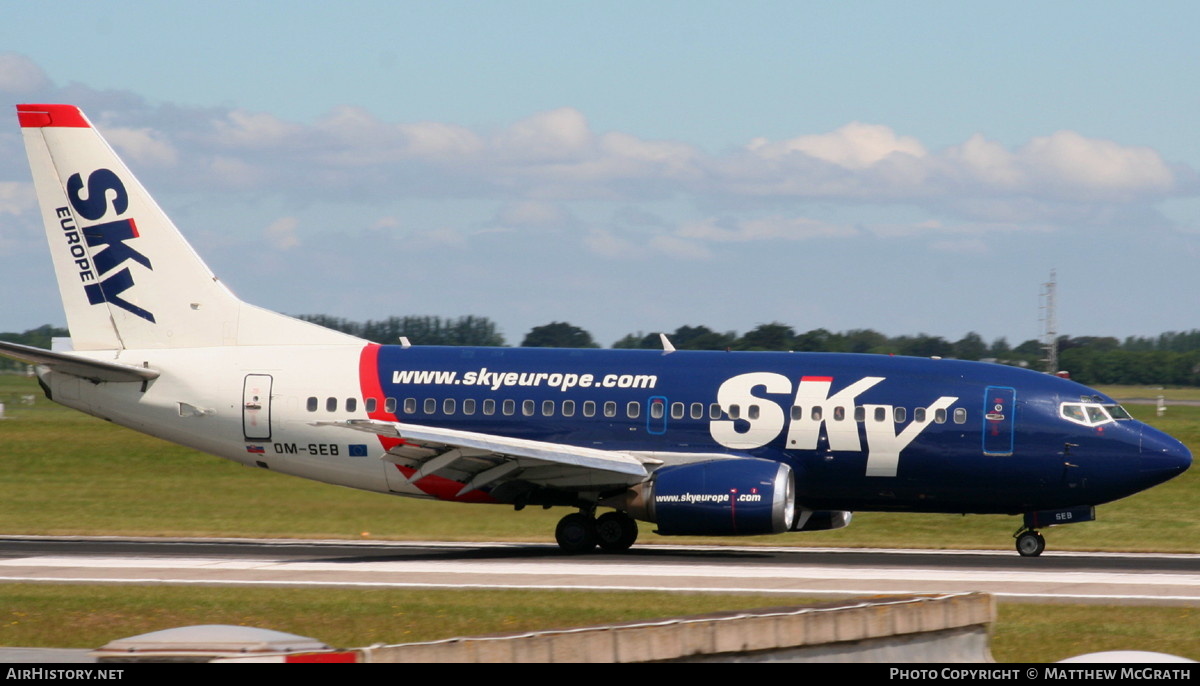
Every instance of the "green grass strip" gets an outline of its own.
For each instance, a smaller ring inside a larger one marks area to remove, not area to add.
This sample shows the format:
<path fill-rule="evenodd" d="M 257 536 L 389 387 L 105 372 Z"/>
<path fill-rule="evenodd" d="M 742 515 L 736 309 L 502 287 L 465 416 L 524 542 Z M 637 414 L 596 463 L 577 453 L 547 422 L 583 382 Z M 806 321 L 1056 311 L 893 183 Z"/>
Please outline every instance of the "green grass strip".
<path fill-rule="evenodd" d="M 114 639 L 172 627 L 202 624 L 232 624 L 272 629 L 312 637 L 336 647 L 360 647 L 378 643 L 405 643 L 452 637 L 562 628 L 784 605 L 778 596 L 593 592 L 297 589 L 33 584 L 0 584 L 0 646 L 96 648 Z M 1051 662 L 1075 655 L 1106 650 L 1146 650 L 1200 659 L 1200 607 L 1119 607 L 1001 604 L 991 643 L 994 657 L 1000 662 Z M 789 599 L 785 604 L 806 604 L 805 599 Z"/>

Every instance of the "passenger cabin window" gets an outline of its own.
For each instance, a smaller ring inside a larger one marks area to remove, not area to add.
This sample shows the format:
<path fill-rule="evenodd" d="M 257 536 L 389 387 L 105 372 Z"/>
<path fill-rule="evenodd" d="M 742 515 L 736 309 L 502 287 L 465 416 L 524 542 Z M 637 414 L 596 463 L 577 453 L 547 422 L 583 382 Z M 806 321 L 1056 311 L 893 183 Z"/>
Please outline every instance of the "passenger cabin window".
<path fill-rule="evenodd" d="M 965 408 L 955 408 L 953 415 L 953 419 L 954 423 L 959 424 L 964 424 L 967 420 L 967 412 Z"/>
<path fill-rule="evenodd" d="M 683 419 L 685 412 L 685 407 L 683 403 L 676 402 L 672 404 L 671 409 L 671 415 L 672 419 Z"/>
<path fill-rule="evenodd" d="M 397 399 L 389 397 L 385 399 L 385 412 L 393 415 L 396 411 L 397 407 Z"/>
<path fill-rule="evenodd" d="M 515 400 L 511 399 L 505 399 L 502 404 L 502 413 L 506 416 L 512 416 L 515 412 Z"/>
<path fill-rule="evenodd" d="M 351 413 L 356 411 L 357 407 L 357 398 L 347 398 L 345 402 L 346 411 Z"/>
<path fill-rule="evenodd" d="M 522 402 L 522 412 L 523 416 L 532 416 L 535 412 L 536 407 L 536 403 L 531 399 L 527 399 Z"/>
<path fill-rule="evenodd" d="M 627 414 L 628 418 L 635 419 L 640 416 L 640 403 L 636 401 L 631 401 L 627 403 Z"/>
<path fill-rule="evenodd" d="M 575 401 L 571 400 L 564 400 L 562 404 L 562 415 L 565 417 L 570 417 L 574 416 L 575 412 Z"/>
<path fill-rule="evenodd" d="M 542 415 L 549 417 L 554 415 L 555 404 L 553 400 L 545 400 L 542 404 Z"/>
<path fill-rule="evenodd" d="M 365 410 L 368 414 L 376 412 L 377 408 L 377 398 L 373 397 L 365 398 L 364 404 L 365 406 Z"/>
<path fill-rule="evenodd" d="M 436 413 L 437 407 L 437 403 L 436 399 L 430 398 L 426 398 L 423 404 L 423 410 L 425 414 L 432 414 Z"/>
<path fill-rule="evenodd" d="M 662 401 L 654 400 L 650 406 L 650 417 L 654 419 L 661 419 L 664 415 L 664 409 Z"/>
<path fill-rule="evenodd" d="M 306 407 L 309 412 L 313 412 L 317 411 L 318 407 L 318 397 L 309 397 L 307 400 Z"/>
<path fill-rule="evenodd" d="M 616 401 L 605 401 L 603 408 L 603 412 L 605 417 L 616 417 Z"/>
<path fill-rule="evenodd" d="M 455 414 L 456 408 L 456 400 L 447 398 L 443 402 L 443 413 L 447 415 L 451 415 Z"/>
<path fill-rule="evenodd" d="M 596 405 L 595 401 L 588 400 L 583 402 L 583 415 L 586 417 L 593 417 L 596 412 Z"/>
<path fill-rule="evenodd" d="M 483 414 L 489 416 L 494 415 L 496 408 L 496 401 L 490 398 L 483 401 L 482 408 Z"/>
<path fill-rule="evenodd" d="M 690 407 L 690 418 L 696 420 L 703 419 L 704 413 L 704 405 L 701 403 L 692 403 Z"/>
<path fill-rule="evenodd" d="M 331 412 L 336 412 L 338 403 L 337 398 L 331 397 L 326 399 L 326 411 Z"/>
<path fill-rule="evenodd" d="M 403 404 L 404 412 L 407 414 L 415 414 L 417 411 L 417 400 L 414 398 L 405 398 Z M 396 403 L 394 399 L 389 399 L 389 405 L 394 413 Z"/>
<path fill-rule="evenodd" d="M 474 415 L 476 410 L 476 401 L 473 399 L 464 399 L 462 405 L 462 411 L 464 415 Z"/>
<path fill-rule="evenodd" d="M 906 408 L 902 407 L 896 407 L 893 412 L 894 418 L 895 423 L 899 424 L 905 422 L 907 413 Z"/>

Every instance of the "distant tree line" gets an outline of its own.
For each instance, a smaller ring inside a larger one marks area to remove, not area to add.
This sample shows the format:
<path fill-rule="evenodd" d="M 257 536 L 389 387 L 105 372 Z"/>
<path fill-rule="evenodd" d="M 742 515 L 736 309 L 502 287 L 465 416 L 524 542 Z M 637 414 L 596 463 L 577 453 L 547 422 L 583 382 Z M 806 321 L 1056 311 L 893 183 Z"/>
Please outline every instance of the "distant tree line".
<path fill-rule="evenodd" d="M 0 341 L 6 341 L 46 349 L 51 349 L 51 339 L 57 337 L 68 337 L 68 331 L 64 328 L 54 327 L 50 325 L 45 325 L 21 333 L 9 332 L 0 332 Z M 27 368 L 26 364 L 4 357 L 0 355 L 0 372 L 23 371 Z"/>
<path fill-rule="evenodd" d="M 496 325 L 486 317 L 469 315 L 453 318 L 434 316 L 415 316 L 391 317 L 381 320 L 369 320 L 363 323 L 324 315 L 299 315 L 297 318 L 381 344 L 397 344 L 401 337 L 405 337 L 415 344 L 428 345 L 472 346 L 502 346 L 506 344 Z"/>
<path fill-rule="evenodd" d="M 667 334 L 674 348 L 682 350 L 762 350 L 867 353 L 982 360 L 1044 370 L 1045 350 L 1038 340 L 1028 340 L 1014 347 L 1001 337 L 989 343 L 973 331 L 955 341 L 922 333 L 891 337 L 867 328 L 836 332 L 819 328 L 797 334 L 794 328 L 774 321 L 741 334 L 733 331 L 718 332 L 705 326 L 682 326 Z M 1122 341 L 1112 337 L 1060 337 L 1057 342 L 1060 369 L 1068 371 L 1074 379 L 1086 384 L 1187 385 L 1200 387 L 1200 329 L 1183 332 L 1167 332 L 1155 337 L 1130 337 Z M 507 346 L 495 323 L 486 317 L 470 315 L 453 318 L 433 316 L 406 316 L 360 322 L 324 315 L 302 315 L 298 318 L 382 344 L 395 344 L 404 336 L 415 345 Z M 532 328 L 522 339 L 521 347 L 600 348 L 589 332 L 567 322 L 555 322 Z M 47 325 L 21 333 L 0 333 L 0 339 L 49 349 L 51 337 L 68 336 L 67 330 Z M 612 344 L 613 349 L 662 349 L 659 333 L 630 333 Z M 24 370 L 23 364 L 0 356 L 0 370 Z"/>

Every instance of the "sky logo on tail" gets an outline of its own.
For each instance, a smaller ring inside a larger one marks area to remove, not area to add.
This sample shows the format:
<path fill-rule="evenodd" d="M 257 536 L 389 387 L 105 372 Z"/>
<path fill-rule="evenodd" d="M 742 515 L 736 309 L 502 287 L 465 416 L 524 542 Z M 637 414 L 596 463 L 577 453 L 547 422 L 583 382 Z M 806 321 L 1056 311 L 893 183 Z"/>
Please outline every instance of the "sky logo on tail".
<path fill-rule="evenodd" d="M 75 263 L 89 303 L 95 305 L 107 302 L 152 323 L 156 321 L 152 313 L 124 299 L 122 295 L 135 285 L 130 268 L 121 266 L 131 260 L 152 270 L 150 259 L 126 243 L 140 236 L 133 218 L 118 218 L 128 210 L 129 196 L 123 183 L 115 173 L 108 169 L 98 169 L 88 176 L 86 184 L 80 174 L 73 174 L 67 180 L 67 196 L 74 214 L 66 207 L 57 208 L 56 214 Z M 112 210 L 117 218 L 104 222 L 98 222 L 110 213 L 110 197 Z M 75 217 L 97 223 L 81 226 L 77 225 Z"/>

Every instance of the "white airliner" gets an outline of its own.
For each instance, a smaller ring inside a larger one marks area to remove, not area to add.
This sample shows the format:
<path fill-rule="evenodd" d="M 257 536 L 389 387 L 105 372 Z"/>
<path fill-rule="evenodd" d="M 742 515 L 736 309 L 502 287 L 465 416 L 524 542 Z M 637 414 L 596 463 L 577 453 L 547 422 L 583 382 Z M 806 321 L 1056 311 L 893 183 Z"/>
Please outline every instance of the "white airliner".
<path fill-rule="evenodd" d="M 70 105 L 18 104 L 17 108 L 74 349 L 64 353 L 0 342 L 0 353 L 35 364 L 44 393 L 56 402 L 143 432 L 251 466 L 376 492 L 466 502 L 571 508 L 557 527 L 556 540 L 568 552 L 627 550 L 638 536 L 637 520 L 653 522 L 658 533 L 732 536 L 826 529 L 847 525 L 852 510 L 1024 514 L 1016 545 L 1021 555 L 1038 556 L 1046 546 L 1039 527 L 1092 520 L 1095 506 L 1153 486 L 1187 470 L 1192 456 L 1180 442 L 1131 418 L 1112 399 L 1073 382 L 1003 365 L 871 355 L 703 352 L 537 349 L 379 345 L 241 302 L 215 277 L 79 109 Z"/>

